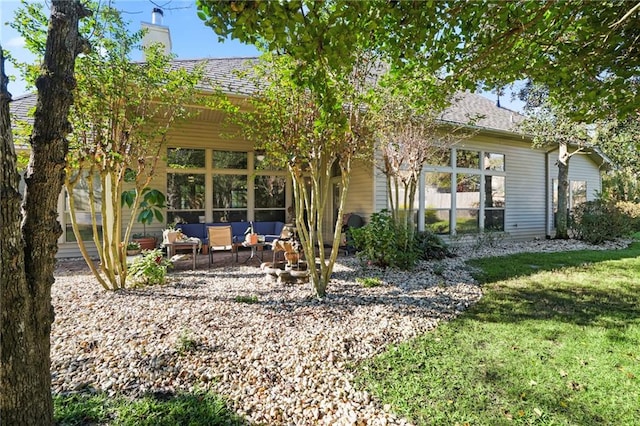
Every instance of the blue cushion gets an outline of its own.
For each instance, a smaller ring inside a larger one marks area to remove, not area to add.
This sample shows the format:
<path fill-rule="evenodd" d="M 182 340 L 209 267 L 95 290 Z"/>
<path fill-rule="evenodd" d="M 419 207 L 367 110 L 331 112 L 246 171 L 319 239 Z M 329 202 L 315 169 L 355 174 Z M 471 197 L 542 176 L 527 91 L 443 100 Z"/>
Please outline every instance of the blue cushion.
<path fill-rule="evenodd" d="M 260 235 L 269 235 L 274 234 L 274 222 L 253 222 L 254 232 Z"/>
<path fill-rule="evenodd" d="M 207 237 L 206 228 L 204 224 L 197 223 L 199 224 L 177 224 L 176 228 L 181 230 L 183 234 L 189 237 L 195 237 L 199 238 L 204 241 Z"/>

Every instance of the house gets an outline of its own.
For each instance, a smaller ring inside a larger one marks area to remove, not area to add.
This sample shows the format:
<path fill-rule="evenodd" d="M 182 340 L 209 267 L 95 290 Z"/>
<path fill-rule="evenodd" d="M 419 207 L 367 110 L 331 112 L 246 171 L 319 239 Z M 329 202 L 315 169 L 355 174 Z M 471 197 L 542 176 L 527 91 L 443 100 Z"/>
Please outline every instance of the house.
<path fill-rule="evenodd" d="M 557 196 L 557 149 L 532 149 L 530 140 L 517 132 L 516 125 L 523 117 L 477 94 L 461 93 L 440 118 L 444 126 L 451 123 L 465 125 L 474 130 L 473 136 L 453 146 L 443 161 L 425 166 L 421 177 L 416 206 L 419 230 L 431 229 L 443 236 L 492 230 L 503 231 L 512 239 L 530 239 L 554 236 L 554 200 Z M 264 165 L 264 156 L 243 138 L 231 136 L 222 111 L 204 110 L 197 117 L 176 127 L 169 135 L 166 154 L 150 186 L 167 193 L 166 222 L 172 222 L 178 219 L 190 223 L 266 221 L 291 221 L 292 187 L 286 171 L 270 169 Z M 389 207 L 385 176 L 373 165 L 359 164 L 353 167 L 345 210 L 365 217 Z M 198 60 L 175 60 L 173 66 L 188 68 L 204 63 L 206 75 L 231 97 L 242 98 L 251 95 L 253 88 L 249 82 L 236 77 L 233 71 L 244 67 L 255 58 L 222 58 Z M 601 188 L 601 170 L 606 161 L 596 151 L 575 155 L 570 162 L 570 205 L 594 199 Z M 63 232 L 59 242 L 59 257 L 78 257 L 79 251 L 71 228 L 66 199 L 62 193 L 58 206 Z M 35 94 L 15 98 L 11 105 L 12 113 L 18 118 L 26 118 L 27 111 L 35 104 Z M 146 230 L 160 236 L 165 223 L 153 223 Z M 340 179 L 336 176 L 331 203 L 335 203 L 340 190 Z M 326 215 L 325 229 L 332 230 L 335 219 L 335 213 Z M 481 117 L 468 126 L 469 117 Z M 76 201 L 81 209 L 83 200 L 80 195 Z M 331 205 L 328 211 L 335 212 L 337 208 Z"/>

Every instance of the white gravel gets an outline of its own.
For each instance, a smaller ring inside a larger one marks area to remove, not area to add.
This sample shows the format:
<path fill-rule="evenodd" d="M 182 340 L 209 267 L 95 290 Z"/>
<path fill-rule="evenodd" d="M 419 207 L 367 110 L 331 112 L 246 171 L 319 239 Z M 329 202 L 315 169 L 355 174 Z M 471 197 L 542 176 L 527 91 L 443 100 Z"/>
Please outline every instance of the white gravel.
<path fill-rule="evenodd" d="M 525 251 L 559 251 L 594 247 L 575 241 L 543 241 L 505 243 L 476 250 L 470 247 L 457 249 L 458 257 L 421 264 L 412 272 L 363 268 L 354 257 L 339 258 L 326 298 L 320 301 L 312 297 L 309 284 L 271 284 L 257 266 L 238 266 L 234 263 L 209 269 L 183 270 L 172 272 L 168 285 L 129 291 L 104 292 L 81 261 L 59 261 L 52 295 L 56 316 L 52 331 L 52 377 L 54 392 L 104 392 L 137 396 L 149 392 L 172 392 L 211 389 L 228 398 L 233 409 L 253 423 L 276 425 L 395 425 L 408 424 L 367 393 L 354 388 L 351 366 L 382 351 L 390 344 L 407 340 L 434 328 L 439 321 L 452 319 L 481 297 L 481 290 L 463 265 L 467 258 Z M 377 276 L 384 285 L 365 289 L 355 278 Z M 257 303 L 236 302 L 236 296 L 256 296 Z M 605 248 L 625 246 L 627 242 L 618 242 Z"/>

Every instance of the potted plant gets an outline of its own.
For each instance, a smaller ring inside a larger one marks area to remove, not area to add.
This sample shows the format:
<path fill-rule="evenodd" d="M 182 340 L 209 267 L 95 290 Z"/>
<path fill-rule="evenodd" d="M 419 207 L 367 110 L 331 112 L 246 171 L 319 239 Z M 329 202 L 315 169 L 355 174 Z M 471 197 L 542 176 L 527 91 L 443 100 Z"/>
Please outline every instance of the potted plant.
<path fill-rule="evenodd" d="M 132 241 L 126 244 L 126 254 L 129 256 L 133 256 L 139 254 L 141 251 L 141 247 L 139 243 L 135 241 Z"/>
<path fill-rule="evenodd" d="M 139 206 L 139 212 L 136 220 L 143 225 L 143 234 L 134 234 L 133 241 L 138 242 L 143 250 L 150 250 L 156 248 L 157 238 L 146 234 L 146 225 L 152 223 L 154 219 L 161 223 L 164 219 L 162 211 L 165 207 L 165 203 L 166 197 L 162 192 L 156 189 L 146 188 L 142 190 L 142 200 Z M 122 203 L 131 208 L 135 199 L 135 191 L 131 190 L 123 192 L 122 197 Z"/>
<path fill-rule="evenodd" d="M 173 243 L 177 240 L 182 239 L 182 231 L 176 228 L 176 222 L 171 222 L 173 223 L 168 224 L 166 229 L 163 232 L 163 244 L 169 243 L 169 244 Z"/>

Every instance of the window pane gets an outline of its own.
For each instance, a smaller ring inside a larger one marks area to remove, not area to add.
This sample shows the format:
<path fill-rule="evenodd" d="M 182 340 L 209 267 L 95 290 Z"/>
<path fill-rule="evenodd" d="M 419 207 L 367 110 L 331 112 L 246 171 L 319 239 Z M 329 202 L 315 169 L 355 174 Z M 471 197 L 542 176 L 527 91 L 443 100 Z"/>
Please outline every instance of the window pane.
<path fill-rule="evenodd" d="M 436 233 L 441 234 L 448 234 L 450 231 L 450 209 L 441 209 L 427 208 L 425 211 L 425 224 L 426 228 Z"/>
<path fill-rule="evenodd" d="M 457 167 L 466 168 L 475 168 L 475 169 L 479 168 L 479 163 L 480 155 L 478 151 L 461 150 L 457 150 L 456 157 L 456 163 Z"/>
<path fill-rule="evenodd" d="M 247 159 L 248 157 L 247 152 L 217 151 L 213 151 L 213 167 L 217 169 L 247 169 Z"/>
<path fill-rule="evenodd" d="M 451 181 L 452 173 L 425 173 L 425 182 L 426 200 L 427 208 L 431 207 L 438 208 L 450 208 L 451 204 Z"/>
<path fill-rule="evenodd" d="M 505 205 L 505 177 L 501 176 L 485 176 L 485 198 L 484 203 L 485 207 L 492 208 L 503 208 Z"/>
<path fill-rule="evenodd" d="M 478 216 L 479 211 L 474 209 L 456 209 L 456 232 L 460 234 L 465 233 L 476 233 L 479 231 Z"/>
<path fill-rule="evenodd" d="M 91 241 L 93 237 L 90 200 L 89 195 L 89 184 L 86 178 L 83 178 L 78 181 L 73 191 L 73 197 L 77 224 L 83 241 Z M 102 237 L 102 219 L 101 214 L 102 206 L 101 202 L 102 198 L 102 190 L 100 178 L 97 175 L 93 180 L 93 191 L 95 202 L 96 219 L 99 236 Z M 71 217 L 69 203 L 69 195 L 65 193 L 65 241 L 72 242 L 76 241 L 71 222 Z"/>
<path fill-rule="evenodd" d="M 201 149 L 170 148 L 169 148 L 167 151 L 167 167 L 177 169 L 198 168 L 205 168 L 205 150 Z"/>
<path fill-rule="evenodd" d="M 213 207 L 217 209 L 220 208 L 226 209 L 231 208 L 247 208 L 247 175 L 215 175 L 213 179 Z"/>
<path fill-rule="evenodd" d="M 205 214 L 204 210 L 194 211 L 195 210 L 185 211 L 176 211 L 167 211 L 167 223 L 205 223 Z"/>
<path fill-rule="evenodd" d="M 488 170 L 505 171 L 504 162 L 504 155 L 495 153 L 484 153 L 484 168 Z"/>
<path fill-rule="evenodd" d="M 167 210 L 204 209 L 205 197 L 205 174 L 167 174 Z"/>
<path fill-rule="evenodd" d="M 263 153 L 254 153 L 254 166 L 255 170 L 277 170 L 282 169 L 275 164 L 276 161 L 272 158 Z"/>
<path fill-rule="evenodd" d="M 571 201 L 572 203 L 570 207 L 572 208 L 578 205 L 587 201 L 587 185 L 586 181 L 571 181 L 570 185 L 571 189 Z"/>
<path fill-rule="evenodd" d="M 238 222 L 247 221 L 247 210 L 217 210 L 212 212 L 213 222 Z"/>
<path fill-rule="evenodd" d="M 281 208 L 285 208 L 285 200 L 286 178 L 283 176 L 256 176 L 254 181 L 255 205 L 256 208 L 272 208 L 276 207 Z"/>
<path fill-rule="evenodd" d="M 285 210 L 257 210 L 254 212 L 255 220 L 258 221 L 276 221 L 285 222 Z"/>
<path fill-rule="evenodd" d="M 464 174 L 457 174 L 457 186 L 456 203 L 458 208 L 479 208 L 480 202 L 480 175 Z"/>
<path fill-rule="evenodd" d="M 425 224 L 427 228 L 437 233 L 450 233 L 450 227 L 451 189 L 451 173 L 425 173 Z"/>
<path fill-rule="evenodd" d="M 436 149 L 433 154 L 429 158 L 426 163 L 430 165 L 443 166 L 451 166 L 451 149 L 448 148 Z"/>
<path fill-rule="evenodd" d="M 456 232 L 461 233 L 477 232 L 479 229 L 478 219 L 480 200 L 479 184 L 480 180 L 480 175 L 464 174 L 457 174 L 457 185 L 456 202 L 457 206 L 456 215 Z"/>
<path fill-rule="evenodd" d="M 486 231 L 504 231 L 504 210 L 500 209 L 498 210 L 485 210 L 485 220 L 484 227 Z"/>

